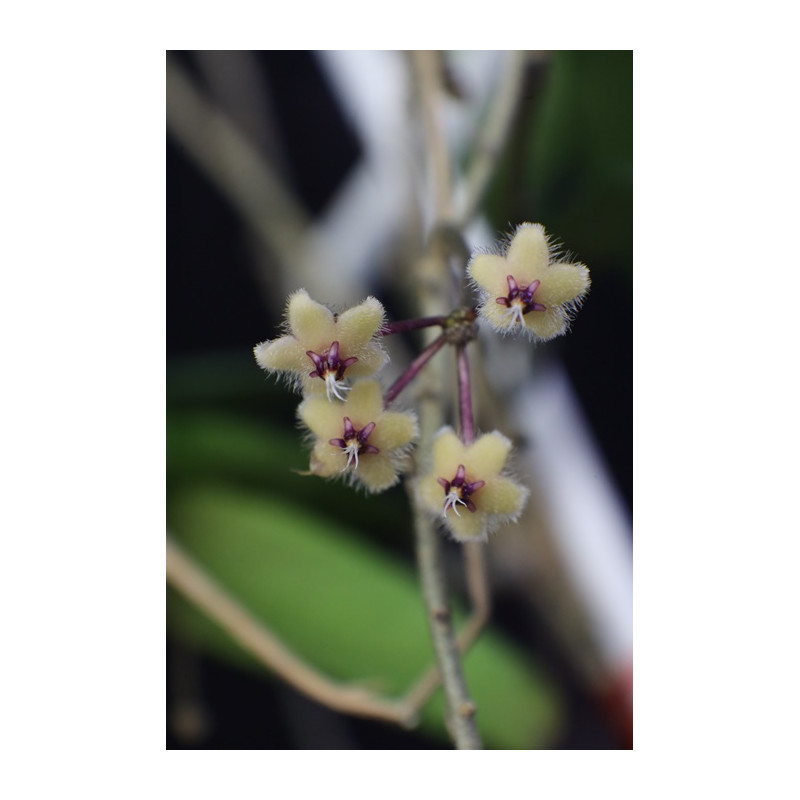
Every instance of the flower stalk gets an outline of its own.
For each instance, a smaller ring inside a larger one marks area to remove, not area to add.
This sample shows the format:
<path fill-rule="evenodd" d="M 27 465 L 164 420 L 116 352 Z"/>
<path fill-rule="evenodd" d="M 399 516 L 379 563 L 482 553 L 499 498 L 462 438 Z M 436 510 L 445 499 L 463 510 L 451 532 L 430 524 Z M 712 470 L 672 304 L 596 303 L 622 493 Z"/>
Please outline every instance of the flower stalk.
<path fill-rule="evenodd" d="M 387 407 L 416 376 L 422 368 L 439 350 L 446 342 L 446 338 L 443 333 L 429 345 L 423 351 L 411 364 L 407 369 L 392 385 L 387 392 L 384 398 L 384 402 Z"/>
<path fill-rule="evenodd" d="M 384 336 L 413 331 L 434 326 L 445 326 L 448 320 L 448 316 L 436 316 L 426 317 L 387 323 L 383 326 L 379 332 L 380 335 Z"/>
<path fill-rule="evenodd" d="M 461 439 L 467 446 L 474 442 L 474 425 L 471 395 L 470 373 L 468 356 L 465 345 L 458 345 L 457 351 L 458 390 L 459 396 L 459 408 L 461 427 Z"/>

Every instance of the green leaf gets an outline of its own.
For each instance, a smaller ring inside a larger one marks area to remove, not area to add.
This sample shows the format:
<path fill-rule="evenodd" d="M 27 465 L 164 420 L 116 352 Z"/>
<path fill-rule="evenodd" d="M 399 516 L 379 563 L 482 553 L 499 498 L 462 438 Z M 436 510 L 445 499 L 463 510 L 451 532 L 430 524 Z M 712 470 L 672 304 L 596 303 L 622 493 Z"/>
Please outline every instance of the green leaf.
<path fill-rule="evenodd" d="M 540 84 L 531 86 L 490 195 L 489 211 L 495 229 L 502 230 L 512 221 L 530 220 L 545 223 L 548 233 L 565 242 L 569 249 L 593 269 L 613 269 L 629 280 L 632 267 L 632 136 L 633 51 L 555 51 L 540 77 Z"/>
<path fill-rule="evenodd" d="M 309 466 L 308 448 L 304 448 L 301 431 L 294 427 L 281 427 L 266 421 L 253 421 L 240 414 L 198 410 L 171 411 L 167 416 L 167 480 L 170 494 L 186 484 L 210 480 L 254 488 L 287 498 L 295 498 L 298 504 L 304 504 L 309 496 L 330 515 L 369 532 L 375 517 L 389 520 L 390 538 L 395 540 L 409 524 L 410 517 L 404 492 L 398 487 L 382 494 L 366 496 L 343 490 L 341 484 L 302 474 Z"/>
<path fill-rule="evenodd" d="M 168 507 L 168 527 L 185 548 L 231 593 L 305 659 L 334 678 L 345 681 L 362 681 L 386 694 L 401 695 L 432 661 L 432 649 L 414 569 L 366 544 L 345 527 L 332 523 L 312 493 L 306 507 L 295 506 L 275 496 L 208 484 L 194 484 L 173 492 Z M 478 723 L 487 748 L 524 749 L 544 747 L 553 741 L 561 718 L 560 700 L 528 657 L 497 632 L 486 631 L 464 662 L 469 689 L 478 706 Z M 224 632 L 172 591 L 168 592 L 168 630 L 211 653 L 247 667 L 264 671 Z M 445 738 L 440 691 L 423 712 L 421 726 L 429 733 Z M 376 539 L 381 536 L 381 519 L 373 524 Z M 361 498 L 347 495 L 354 504 Z"/>

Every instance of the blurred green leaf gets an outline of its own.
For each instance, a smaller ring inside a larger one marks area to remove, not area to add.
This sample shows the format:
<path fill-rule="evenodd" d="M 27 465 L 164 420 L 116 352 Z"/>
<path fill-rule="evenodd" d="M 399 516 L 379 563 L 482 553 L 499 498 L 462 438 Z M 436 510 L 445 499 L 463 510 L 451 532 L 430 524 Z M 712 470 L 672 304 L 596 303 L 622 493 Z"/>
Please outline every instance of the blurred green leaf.
<path fill-rule="evenodd" d="M 307 507 L 292 505 L 277 496 L 197 483 L 174 492 L 168 505 L 168 526 L 187 551 L 200 561 L 219 582 L 306 660 L 340 680 L 362 680 L 388 694 L 400 694 L 432 661 L 432 651 L 416 576 L 411 568 L 383 554 L 326 517 L 326 507 L 311 493 Z M 478 722 L 487 747 L 503 749 L 541 748 L 552 742 L 562 717 L 559 699 L 531 661 L 500 634 L 488 630 L 464 661 L 469 689 L 478 706 Z M 168 594 L 168 629 L 211 653 L 256 670 L 262 669 L 225 633 L 170 590 Z M 424 710 L 421 725 L 428 732 L 445 738 L 440 691 Z M 381 537 L 382 519 L 374 519 L 374 537 Z"/>
<path fill-rule="evenodd" d="M 633 51 L 555 51 L 530 91 L 490 195 L 489 211 L 494 225 L 502 231 L 512 221 L 533 220 L 543 222 L 550 233 L 566 242 L 571 251 L 591 265 L 614 268 L 629 276 L 632 259 L 632 127 Z"/>
<path fill-rule="evenodd" d="M 341 484 L 302 474 L 308 470 L 308 448 L 303 447 L 303 437 L 299 429 L 293 426 L 286 427 L 225 412 L 185 410 L 167 413 L 167 480 L 169 493 L 187 484 L 209 479 L 259 489 L 304 503 L 310 498 L 332 516 L 369 531 L 376 517 L 392 521 L 388 526 L 394 535 L 408 527 L 410 517 L 404 492 L 399 487 L 378 495 L 363 496 L 342 488 Z"/>

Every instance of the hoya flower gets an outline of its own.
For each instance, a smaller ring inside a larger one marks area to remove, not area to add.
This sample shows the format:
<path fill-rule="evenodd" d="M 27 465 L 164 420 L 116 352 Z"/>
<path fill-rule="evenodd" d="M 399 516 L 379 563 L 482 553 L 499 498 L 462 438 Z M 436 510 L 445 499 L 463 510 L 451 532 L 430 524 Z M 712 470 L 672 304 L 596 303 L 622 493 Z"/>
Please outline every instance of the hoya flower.
<path fill-rule="evenodd" d="M 510 478 L 501 474 L 512 446 L 510 440 L 497 431 L 481 436 L 468 446 L 450 428 L 442 428 L 435 438 L 432 453 L 433 463 L 431 472 L 419 480 L 418 489 L 420 501 L 427 509 L 438 514 L 455 539 L 459 541 L 484 540 L 489 532 L 519 516 L 528 497 L 528 490 Z"/>
<path fill-rule="evenodd" d="M 287 308 L 288 334 L 274 340 L 261 343 L 254 348 L 255 359 L 264 370 L 284 373 L 306 392 L 319 395 L 325 389 L 328 400 L 335 398 L 343 401 L 349 388 L 345 379 L 373 374 L 385 364 L 387 354 L 375 338 L 383 322 L 384 312 L 382 304 L 373 297 L 368 297 L 364 302 L 339 314 L 335 314 L 325 306 L 312 300 L 306 290 L 302 289 L 290 295 Z"/>
<path fill-rule="evenodd" d="M 417 420 L 411 412 L 385 411 L 380 384 L 374 380 L 365 380 L 355 383 L 343 404 L 332 404 L 320 396 L 308 396 L 300 405 L 297 412 L 301 421 L 315 437 L 310 463 L 311 472 L 322 477 L 341 476 L 371 492 L 383 491 L 399 481 L 398 473 L 405 467 L 406 455 L 418 433 Z"/>
<path fill-rule="evenodd" d="M 525 222 L 517 228 L 505 255 L 479 254 L 473 257 L 468 267 L 468 273 L 482 296 L 480 315 L 490 326 L 504 334 L 522 332 L 530 336 L 545 341 L 565 333 L 575 310 L 579 307 L 590 286 L 589 271 L 585 265 L 578 263 L 551 263 L 556 256 L 549 245 L 543 225 Z"/>

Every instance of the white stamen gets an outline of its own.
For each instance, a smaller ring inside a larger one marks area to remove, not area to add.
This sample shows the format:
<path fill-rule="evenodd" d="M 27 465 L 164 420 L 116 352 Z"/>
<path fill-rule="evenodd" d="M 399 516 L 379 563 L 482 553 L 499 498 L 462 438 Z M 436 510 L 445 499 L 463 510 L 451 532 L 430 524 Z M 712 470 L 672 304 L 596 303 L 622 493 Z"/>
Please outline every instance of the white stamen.
<path fill-rule="evenodd" d="M 511 323 L 512 327 L 516 321 L 519 321 L 520 325 L 525 326 L 523 315 L 523 307 L 521 303 L 516 300 L 511 302 L 511 305 L 506 310 L 504 316 L 512 318 Z"/>
<path fill-rule="evenodd" d="M 360 447 L 359 443 L 357 441 L 353 441 L 344 448 L 343 451 L 348 457 L 347 463 L 341 471 L 345 471 L 350 467 L 352 462 L 355 461 L 355 469 L 358 469 L 358 454 Z"/>
<path fill-rule="evenodd" d="M 467 503 L 460 498 L 455 492 L 451 491 L 446 496 L 444 504 L 443 515 L 446 519 L 446 515 L 449 508 L 453 508 L 456 515 L 460 517 L 460 513 L 458 512 L 457 505 L 458 504 L 464 505 L 466 508 Z"/>
<path fill-rule="evenodd" d="M 327 372 L 325 376 L 326 392 L 328 400 L 331 401 L 331 395 L 344 402 L 347 399 L 339 392 L 345 392 L 350 390 L 350 387 L 346 385 L 343 381 L 338 381 L 334 372 Z"/>

